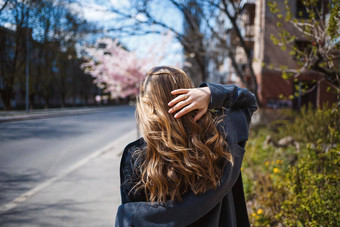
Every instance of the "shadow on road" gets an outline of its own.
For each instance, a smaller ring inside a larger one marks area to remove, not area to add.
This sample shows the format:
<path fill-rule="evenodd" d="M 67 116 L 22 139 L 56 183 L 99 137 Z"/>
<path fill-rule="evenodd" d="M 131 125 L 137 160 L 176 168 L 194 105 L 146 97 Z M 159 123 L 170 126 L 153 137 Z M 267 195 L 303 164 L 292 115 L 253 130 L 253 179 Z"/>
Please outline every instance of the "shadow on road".
<path fill-rule="evenodd" d="M 32 188 L 33 185 L 35 185 L 42 180 L 46 179 L 48 178 L 44 174 L 37 170 L 33 169 L 29 169 L 22 173 L 12 173 L 0 172 L 0 205 L 2 205 L 11 201 L 22 194 L 28 191 Z"/>
<path fill-rule="evenodd" d="M 61 223 L 74 223 L 78 220 L 73 220 L 72 216 L 68 215 L 69 213 L 73 213 L 77 212 L 82 213 L 86 213 L 86 209 L 80 207 L 86 207 L 82 203 L 76 202 L 72 200 L 66 200 L 57 203 L 49 204 L 42 204 L 36 203 L 29 206 L 18 207 L 1 215 L 0 224 L 1 226 L 10 224 L 13 226 L 18 226 L 23 224 L 26 226 L 60 226 Z M 41 216 L 43 213 L 43 219 Z M 53 222 L 56 225 L 52 225 Z"/>

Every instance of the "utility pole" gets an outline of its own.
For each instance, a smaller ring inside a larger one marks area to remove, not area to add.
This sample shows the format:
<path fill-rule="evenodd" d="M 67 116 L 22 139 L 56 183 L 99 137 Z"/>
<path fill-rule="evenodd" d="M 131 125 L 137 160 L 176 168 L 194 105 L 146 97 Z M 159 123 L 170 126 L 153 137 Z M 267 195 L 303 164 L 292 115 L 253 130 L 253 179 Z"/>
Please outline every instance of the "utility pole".
<path fill-rule="evenodd" d="M 29 110 L 29 28 L 27 25 L 26 30 L 26 111 L 28 114 Z"/>

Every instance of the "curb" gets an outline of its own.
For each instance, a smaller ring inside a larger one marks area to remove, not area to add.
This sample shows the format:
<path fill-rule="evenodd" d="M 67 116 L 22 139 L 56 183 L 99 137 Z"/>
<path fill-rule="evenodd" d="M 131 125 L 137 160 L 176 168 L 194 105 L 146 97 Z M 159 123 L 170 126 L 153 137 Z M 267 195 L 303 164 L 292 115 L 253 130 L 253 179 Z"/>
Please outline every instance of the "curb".
<path fill-rule="evenodd" d="M 12 116 L 0 116 L 0 123 L 3 122 L 21 121 L 35 119 L 51 118 L 67 116 L 83 114 L 94 112 L 99 112 L 104 110 L 110 107 L 100 107 L 98 108 L 85 109 L 65 110 L 57 110 L 54 112 L 41 113 L 33 114 L 35 113 Z"/>

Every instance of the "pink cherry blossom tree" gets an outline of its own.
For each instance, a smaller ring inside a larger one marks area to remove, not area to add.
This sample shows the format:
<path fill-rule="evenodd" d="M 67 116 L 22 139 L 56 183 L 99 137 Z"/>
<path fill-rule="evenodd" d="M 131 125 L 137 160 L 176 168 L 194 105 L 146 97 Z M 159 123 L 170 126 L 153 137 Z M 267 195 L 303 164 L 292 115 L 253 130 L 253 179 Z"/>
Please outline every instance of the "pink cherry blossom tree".
<path fill-rule="evenodd" d="M 138 56 L 135 51 L 129 51 L 125 49 L 119 44 L 118 40 L 114 40 L 110 38 L 102 38 L 97 40 L 94 46 L 83 48 L 86 53 L 87 62 L 82 65 L 86 72 L 93 76 L 98 87 L 111 94 L 111 98 L 125 98 L 130 96 L 137 97 L 139 90 L 139 85 L 146 75 L 147 72 L 153 67 L 159 65 L 166 52 L 166 47 L 172 39 L 172 35 L 166 35 L 151 47 L 143 57 Z"/>

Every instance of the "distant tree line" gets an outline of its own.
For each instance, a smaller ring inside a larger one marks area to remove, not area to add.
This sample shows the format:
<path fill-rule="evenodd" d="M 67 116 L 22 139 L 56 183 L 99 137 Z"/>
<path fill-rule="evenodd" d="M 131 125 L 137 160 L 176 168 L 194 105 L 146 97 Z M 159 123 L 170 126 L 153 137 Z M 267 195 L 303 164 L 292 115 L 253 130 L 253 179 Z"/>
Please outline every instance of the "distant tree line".
<path fill-rule="evenodd" d="M 24 106 L 26 87 L 26 63 L 28 57 L 29 79 L 29 98 L 30 108 L 57 106 L 64 106 L 87 105 L 89 101 L 94 103 L 94 97 L 97 93 L 98 89 L 93 83 L 93 77 L 84 73 L 80 66 L 84 62 L 77 54 L 76 46 L 90 33 L 96 31 L 96 27 L 85 20 L 81 19 L 75 10 L 70 9 L 70 5 L 76 3 L 71 0 L 44 0 L 40 1 L 32 0 L 5 0 L 0 8 L 0 95 L 2 103 L 2 108 L 6 110 L 11 109 L 13 100 L 16 101 L 15 108 Z"/>

